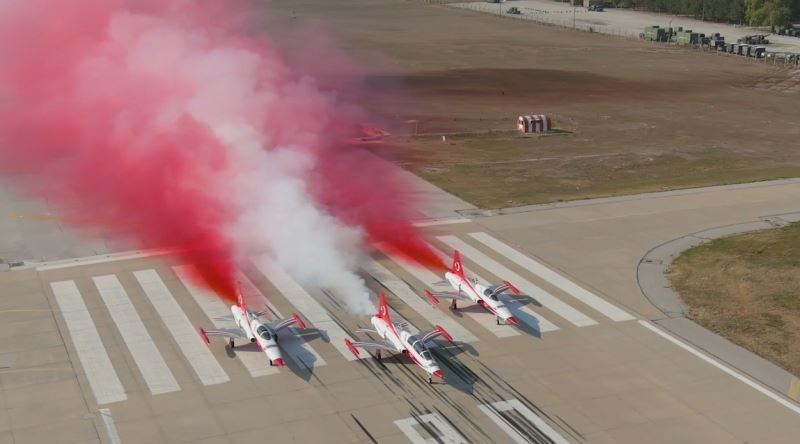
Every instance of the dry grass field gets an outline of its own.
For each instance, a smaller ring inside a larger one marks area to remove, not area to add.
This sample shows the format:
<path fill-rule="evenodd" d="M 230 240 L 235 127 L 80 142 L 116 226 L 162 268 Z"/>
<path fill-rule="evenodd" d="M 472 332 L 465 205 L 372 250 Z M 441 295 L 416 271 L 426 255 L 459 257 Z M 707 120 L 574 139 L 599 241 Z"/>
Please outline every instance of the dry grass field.
<path fill-rule="evenodd" d="M 689 313 L 694 321 L 781 366 L 795 375 L 800 376 L 800 223 L 786 228 L 724 238 L 687 251 L 674 262 L 670 271 L 671 282 L 689 308 Z"/>
<path fill-rule="evenodd" d="M 800 75 L 743 59 L 558 28 L 414 1 L 392 0 L 274 0 L 272 6 L 280 21 L 291 15 L 293 23 L 320 23 L 366 71 L 369 92 L 366 106 L 397 135 L 407 132 L 407 119 L 417 120 L 419 136 L 396 138 L 403 149 L 399 162 L 424 178 L 483 208 L 516 206 L 533 203 L 796 176 L 800 175 Z M 513 131 L 518 114 L 548 113 L 561 133 L 537 137 L 524 137 Z"/>

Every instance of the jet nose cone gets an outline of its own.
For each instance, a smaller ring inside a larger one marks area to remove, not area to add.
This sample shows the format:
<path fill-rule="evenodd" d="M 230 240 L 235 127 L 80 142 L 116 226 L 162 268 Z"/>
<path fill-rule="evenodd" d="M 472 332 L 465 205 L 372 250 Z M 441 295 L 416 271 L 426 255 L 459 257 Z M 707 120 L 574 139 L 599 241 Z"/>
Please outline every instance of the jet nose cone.
<path fill-rule="evenodd" d="M 282 358 L 278 358 L 273 361 L 273 364 L 276 366 L 284 366 L 285 364 L 284 360 Z"/>
<path fill-rule="evenodd" d="M 514 316 L 511 316 L 506 319 L 506 321 L 507 323 L 515 326 L 519 326 L 519 322 L 518 321 Z"/>
<path fill-rule="evenodd" d="M 435 377 L 440 379 L 444 379 L 444 376 L 441 370 L 436 370 L 431 374 Z"/>

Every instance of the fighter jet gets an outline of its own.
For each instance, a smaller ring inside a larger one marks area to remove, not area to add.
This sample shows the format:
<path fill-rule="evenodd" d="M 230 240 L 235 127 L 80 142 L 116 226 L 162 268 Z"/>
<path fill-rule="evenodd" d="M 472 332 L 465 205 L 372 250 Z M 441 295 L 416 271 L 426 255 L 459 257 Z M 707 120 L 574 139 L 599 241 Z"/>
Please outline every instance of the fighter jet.
<path fill-rule="evenodd" d="M 375 349 L 375 359 L 380 360 L 382 350 L 402 354 L 409 357 L 420 367 L 428 373 L 428 384 L 432 383 L 433 377 L 445 379 L 437 363 L 433 358 L 426 344 L 440 335 L 450 342 L 454 339 L 440 326 L 436 326 L 435 330 L 424 334 L 423 333 L 413 334 L 407 330 L 405 325 L 393 323 L 390 316 L 385 296 L 382 292 L 379 297 L 379 312 L 370 319 L 374 329 L 358 329 L 357 332 L 364 332 L 376 334 L 381 337 L 384 341 L 368 342 L 344 340 L 346 345 L 354 355 L 359 356 L 358 348 Z"/>
<path fill-rule="evenodd" d="M 456 250 L 453 257 L 453 264 L 451 270 L 445 273 L 445 279 L 457 292 L 432 292 L 426 289 L 425 294 L 433 304 L 439 304 L 439 298 L 451 299 L 450 309 L 457 310 L 457 300 L 470 301 L 476 303 L 495 315 L 498 326 L 501 320 L 507 324 L 519 326 L 519 322 L 513 315 L 499 296 L 509 290 L 516 295 L 520 294 L 519 290 L 513 285 L 507 281 L 503 281 L 502 284 L 486 287 L 478 283 L 477 279 L 467 277 L 461 260 L 460 252 Z"/>
<path fill-rule="evenodd" d="M 231 306 L 232 319 L 237 325 L 238 329 L 206 330 L 200 327 L 199 332 L 206 345 L 210 343 L 210 337 L 224 337 L 229 339 L 230 348 L 235 348 L 235 339 L 247 340 L 251 343 L 257 344 L 258 348 L 266 354 L 271 366 L 285 366 L 278 343 L 278 331 L 295 324 L 301 329 L 305 329 L 306 325 L 296 312 L 291 318 L 264 323 L 259 318 L 268 312 L 266 311 L 254 312 L 248 309 L 243 299 L 242 292 L 238 291 L 237 304 Z"/>

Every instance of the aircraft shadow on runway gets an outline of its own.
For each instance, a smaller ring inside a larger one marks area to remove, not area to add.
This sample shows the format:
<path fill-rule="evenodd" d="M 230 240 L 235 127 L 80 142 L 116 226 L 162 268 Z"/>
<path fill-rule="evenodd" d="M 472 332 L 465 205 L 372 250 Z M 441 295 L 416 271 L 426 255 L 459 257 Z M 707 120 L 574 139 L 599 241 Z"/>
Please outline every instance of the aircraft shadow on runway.
<path fill-rule="evenodd" d="M 312 378 L 317 358 L 314 354 L 302 349 L 300 353 L 296 352 L 290 355 L 282 346 L 281 348 L 282 354 L 284 355 L 287 368 L 297 376 L 307 382 Z M 264 353 L 253 343 L 248 343 L 243 345 L 238 345 L 235 349 L 231 349 L 230 346 L 226 345 L 226 353 L 229 358 L 236 358 L 236 353 L 241 352 L 247 353 L 251 352 Z M 299 333 L 289 333 L 296 334 L 299 341 L 304 342 L 310 342 L 315 339 L 320 338 L 328 342 L 322 333 L 317 328 L 309 328 Z"/>

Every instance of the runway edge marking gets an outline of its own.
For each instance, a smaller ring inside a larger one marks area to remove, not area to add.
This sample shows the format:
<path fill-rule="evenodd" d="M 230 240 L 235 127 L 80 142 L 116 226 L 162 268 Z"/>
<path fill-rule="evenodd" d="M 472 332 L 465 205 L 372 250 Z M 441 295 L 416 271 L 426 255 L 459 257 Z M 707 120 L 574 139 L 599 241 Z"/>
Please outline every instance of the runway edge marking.
<path fill-rule="evenodd" d="M 628 313 L 549 268 L 540 262 L 520 252 L 499 240 L 484 232 L 473 232 L 468 235 L 499 253 L 568 294 L 574 297 L 614 321 L 624 321 L 636 319 Z"/>
<path fill-rule="evenodd" d="M 127 400 L 126 392 L 113 366 L 90 314 L 74 281 L 69 280 L 50 283 L 57 303 L 65 322 L 85 375 L 96 400 L 99 405 Z"/>
<path fill-rule="evenodd" d="M 779 395 L 744 376 L 734 370 L 690 346 L 682 341 L 669 334 L 645 320 L 639 320 L 639 323 L 644 327 L 699 358 L 716 367 L 725 373 L 735 378 L 794 412 L 800 415 L 800 406 L 796 405 Z"/>

